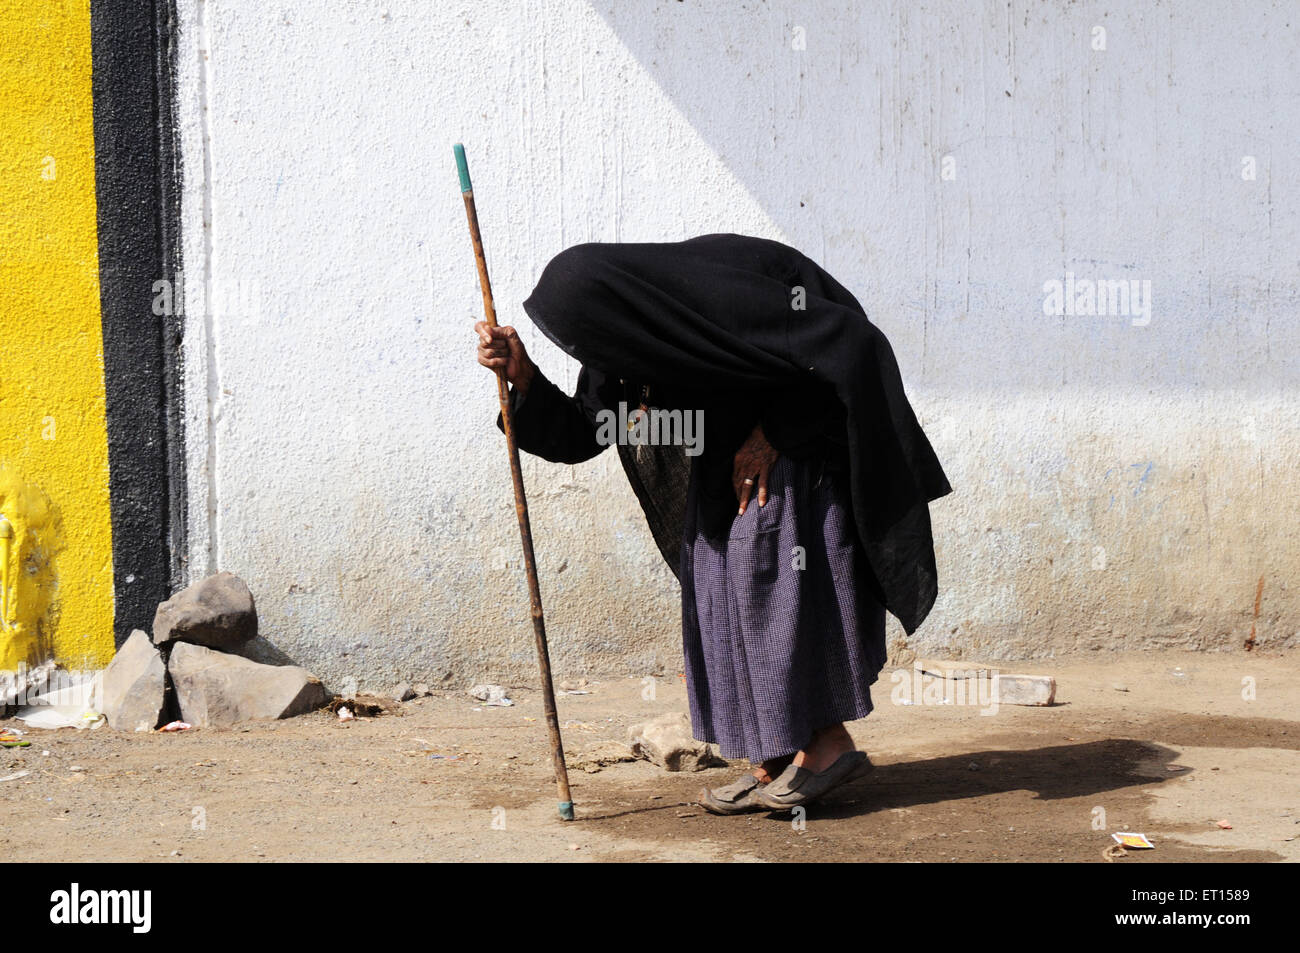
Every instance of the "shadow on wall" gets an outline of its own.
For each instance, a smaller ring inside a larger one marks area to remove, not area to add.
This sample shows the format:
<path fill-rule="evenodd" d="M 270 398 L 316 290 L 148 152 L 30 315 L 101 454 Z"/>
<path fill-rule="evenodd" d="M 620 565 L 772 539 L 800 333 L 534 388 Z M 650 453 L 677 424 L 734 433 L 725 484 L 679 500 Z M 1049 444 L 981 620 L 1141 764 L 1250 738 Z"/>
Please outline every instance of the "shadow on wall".
<path fill-rule="evenodd" d="M 53 633 L 57 628 L 59 616 L 57 558 L 64 545 L 62 521 L 57 510 L 42 490 L 19 479 L 12 469 L 0 464 L 0 671 L 14 671 L 21 665 L 34 666 L 53 656 Z"/>
<path fill-rule="evenodd" d="M 241 647 L 238 654 L 250 660 L 264 664 L 278 666 L 303 664 L 280 649 L 265 637 L 258 635 Z"/>
<path fill-rule="evenodd" d="M 1275 127 L 1272 105 L 1294 91 L 1267 87 L 1225 109 L 1196 52 L 1198 42 L 1237 44 L 1215 53 L 1215 61 L 1258 62 L 1257 40 L 1216 35 L 1211 11 L 1179 9 L 1177 32 L 1166 14 L 1137 10 L 1108 15 L 1109 44 L 1099 51 L 1092 12 L 947 3 L 922 10 L 907 4 L 710 5 L 671 3 L 654 5 L 591 3 L 594 10 L 789 242 L 825 266 L 852 290 L 893 342 L 910 383 L 936 393 L 982 389 L 1099 386 L 1217 386 L 1274 391 L 1300 373 L 1300 346 L 1279 346 L 1278 333 L 1300 339 L 1283 317 L 1300 300 L 1300 276 L 1291 263 L 1270 264 L 1274 197 L 1266 167 L 1244 182 L 1240 152 L 1269 152 L 1248 130 Z M 629 131 L 623 148 L 663 151 L 662 142 L 636 142 Z M 674 180 L 689 183 L 691 168 L 674 168 Z"/>

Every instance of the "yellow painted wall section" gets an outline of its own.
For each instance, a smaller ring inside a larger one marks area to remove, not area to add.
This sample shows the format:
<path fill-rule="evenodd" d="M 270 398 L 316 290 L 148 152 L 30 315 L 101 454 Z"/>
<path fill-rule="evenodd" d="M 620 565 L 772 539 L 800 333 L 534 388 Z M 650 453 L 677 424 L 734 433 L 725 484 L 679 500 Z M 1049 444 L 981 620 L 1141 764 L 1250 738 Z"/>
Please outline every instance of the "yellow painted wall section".
<path fill-rule="evenodd" d="M 70 668 L 104 667 L 113 655 L 113 579 L 102 335 L 100 322 L 91 72 L 91 26 L 88 0 L 0 0 L 0 515 L 11 525 L 11 539 L 0 538 L 0 614 L 0 670 L 53 657 Z"/>

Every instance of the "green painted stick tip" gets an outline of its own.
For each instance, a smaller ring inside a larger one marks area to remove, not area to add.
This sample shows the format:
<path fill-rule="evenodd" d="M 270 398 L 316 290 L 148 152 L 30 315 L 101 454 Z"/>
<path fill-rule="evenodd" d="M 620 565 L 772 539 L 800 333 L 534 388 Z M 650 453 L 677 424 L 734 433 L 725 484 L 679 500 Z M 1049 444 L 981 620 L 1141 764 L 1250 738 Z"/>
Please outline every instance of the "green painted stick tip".
<path fill-rule="evenodd" d="M 561 819 L 568 821 L 574 820 L 574 808 L 572 802 L 558 802 L 559 812 Z"/>
<path fill-rule="evenodd" d="M 470 192 L 472 189 L 464 147 L 462 143 L 455 143 L 453 150 L 455 155 L 460 184 L 461 189 L 463 193 Z"/>

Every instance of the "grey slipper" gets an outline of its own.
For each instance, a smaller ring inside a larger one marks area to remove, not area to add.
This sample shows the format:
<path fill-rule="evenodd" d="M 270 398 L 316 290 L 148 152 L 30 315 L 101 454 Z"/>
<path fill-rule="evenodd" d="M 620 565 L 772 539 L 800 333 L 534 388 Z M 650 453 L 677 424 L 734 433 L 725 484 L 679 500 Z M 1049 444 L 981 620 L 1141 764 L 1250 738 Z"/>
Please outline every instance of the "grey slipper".
<path fill-rule="evenodd" d="M 711 790 L 705 789 L 701 791 L 697 803 L 711 813 L 722 815 L 730 815 L 765 809 L 756 799 L 755 795 L 763 786 L 752 773 L 747 773 L 731 784 Z"/>
<path fill-rule="evenodd" d="M 772 810 L 786 810 L 813 802 L 834 788 L 846 782 L 863 776 L 874 768 L 865 752 L 855 751 L 843 754 L 829 767 L 818 774 L 792 764 L 770 784 L 755 792 L 753 796 L 763 807 Z"/>

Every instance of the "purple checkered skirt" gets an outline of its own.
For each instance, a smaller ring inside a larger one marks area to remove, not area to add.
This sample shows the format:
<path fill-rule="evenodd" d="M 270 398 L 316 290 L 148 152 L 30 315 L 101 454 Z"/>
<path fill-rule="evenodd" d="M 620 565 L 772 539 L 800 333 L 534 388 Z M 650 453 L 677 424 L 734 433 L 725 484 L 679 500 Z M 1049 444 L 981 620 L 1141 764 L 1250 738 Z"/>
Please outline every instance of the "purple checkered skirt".
<path fill-rule="evenodd" d="M 867 569 L 842 476 L 813 461 L 799 461 L 780 456 L 769 477 L 769 498 L 764 508 L 753 503 L 733 522 L 727 539 L 709 539 L 698 530 L 695 485 L 689 491 L 681 569 L 685 670 L 693 729 L 697 739 L 718 744 L 724 757 L 761 761 L 793 753 L 807 744 L 815 731 L 830 724 L 863 718 L 872 710 L 870 691 L 886 658 L 884 610 L 867 585 Z"/>

